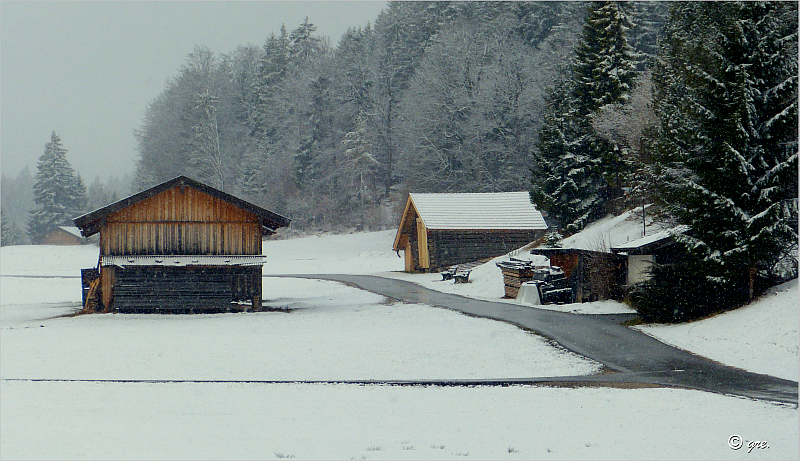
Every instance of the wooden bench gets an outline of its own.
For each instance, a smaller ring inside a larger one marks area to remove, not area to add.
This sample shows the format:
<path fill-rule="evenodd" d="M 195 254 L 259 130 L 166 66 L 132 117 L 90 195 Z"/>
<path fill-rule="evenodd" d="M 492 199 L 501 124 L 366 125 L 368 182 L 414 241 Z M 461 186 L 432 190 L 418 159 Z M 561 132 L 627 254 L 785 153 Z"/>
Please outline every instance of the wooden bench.
<path fill-rule="evenodd" d="M 454 266 L 450 266 L 446 271 L 441 272 L 442 280 L 444 281 L 453 279 L 457 271 L 458 267 L 458 265 L 452 265 Z"/>
<path fill-rule="evenodd" d="M 471 269 L 467 269 L 459 268 L 453 277 L 454 281 L 454 283 L 469 283 L 469 276 L 471 272 Z"/>
<path fill-rule="evenodd" d="M 486 262 L 492 258 L 486 258 L 468 263 L 453 265 L 441 273 L 443 280 L 454 280 L 454 283 L 469 283 L 469 276 L 472 269 Z"/>

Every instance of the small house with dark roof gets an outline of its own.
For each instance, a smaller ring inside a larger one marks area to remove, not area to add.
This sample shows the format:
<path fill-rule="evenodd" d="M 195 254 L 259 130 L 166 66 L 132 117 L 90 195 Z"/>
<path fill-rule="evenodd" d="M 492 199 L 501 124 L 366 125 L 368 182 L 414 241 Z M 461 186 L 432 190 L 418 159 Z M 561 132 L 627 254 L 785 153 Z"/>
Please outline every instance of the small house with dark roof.
<path fill-rule="evenodd" d="M 486 258 L 499 256 L 524 246 L 542 237 L 547 227 L 542 215 L 531 202 L 528 192 L 505 192 L 501 193 L 410 193 L 397 232 L 393 247 L 396 252 L 403 251 L 405 258 L 405 271 L 410 272 L 426 272 L 440 270 L 452 265 L 466 263 Z"/>
<path fill-rule="evenodd" d="M 40 244 L 45 245 L 79 245 L 88 243 L 88 239 L 83 237 L 77 227 L 65 226 L 59 226 L 47 233 L 41 241 Z"/>
<path fill-rule="evenodd" d="M 261 269 L 266 260 L 262 253 L 262 237 L 290 224 L 289 219 L 185 176 L 181 176 L 74 219 L 84 238 L 98 234 L 100 251 L 97 268 L 82 271 L 86 311 L 161 312 L 225 311 L 233 309 L 259 309 L 261 304 Z"/>
<path fill-rule="evenodd" d="M 673 228 L 660 231 L 647 236 L 612 247 L 611 251 L 616 254 L 623 255 L 627 259 L 626 285 L 631 286 L 645 281 L 650 278 L 650 270 L 653 264 L 667 264 L 676 261 L 681 255 L 680 248 L 676 246 L 675 236 L 688 231 L 689 227 L 684 224 Z"/>

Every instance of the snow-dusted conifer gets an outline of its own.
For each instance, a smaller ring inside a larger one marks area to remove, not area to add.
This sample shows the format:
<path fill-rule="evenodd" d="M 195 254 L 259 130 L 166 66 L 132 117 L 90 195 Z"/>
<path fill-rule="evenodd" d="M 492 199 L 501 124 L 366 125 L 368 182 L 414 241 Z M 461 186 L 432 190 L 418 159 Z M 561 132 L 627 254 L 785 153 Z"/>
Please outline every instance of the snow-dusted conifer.
<path fill-rule="evenodd" d="M 725 308 L 753 297 L 761 284 L 776 277 L 778 267 L 789 258 L 796 277 L 797 219 L 797 4 L 792 2 L 742 3 L 725 2 L 697 3 L 673 4 L 662 59 L 655 81 L 658 85 L 657 108 L 661 117 L 660 158 L 662 174 L 660 178 L 661 195 L 668 210 L 692 229 L 680 239 L 689 252 L 685 266 L 700 272 L 687 272 L 684 276 L 704 279 L 705 291 L 717 294 L 708 310 Z"/>
<path fill-rule="evenodd" d="M 5 212 L 0 211 L 1 230 L 0 231 L 0 245 L 3 246 L 17 245 L 21 243 L 21 236 L 18 228 L 16 224 L 7 219 Z"/>
<path fill-rule="evenodd" d="M 54 131 L 51 136 L 51 141 L 46 144 L 44 153 L 40 158 L 37 166 L 38 170 L 35 176 L 36 182 L 34 186 L 34 200 L 37 207 L 29 212 L 28 233 L 33 243 L 38 243 L 43 236 L 59 225 L 71 225 L 71 220 L 85 210 L 86 200 L 86 189 L 80 176 L 76 174 L 66 158 L 66 150 L 62 147 L 60 138 Z"/>
<path fill-rule="evenodd" d="M 618 145 L 598 135 L 590 123 L 591 116 L 605 106 L 626 101 L 635 79 L 634 55 L 625 35 L 631 26 L 624 5 L 617 2 L 599 2 L 591 4 L 569 76 L 549 97 L 549 104 L 539 136 L 538 168 L 533 171 L 531 199 L 570 233 L 578 231 L 604 213 L 606 200 L 620 196 L 628 171 Z"/>
<path fill-rule="evenodd" d="M 565 229 L 570 233 L 577 232 L 594 219 L 598 218 L 603 203 L 600 194 L 602 179 L 599 172 L 599 159 L 588 154 L 592 138 L 585 125 L 573 117 L 573 100 L 569 97 L 570 89 L 568 81 L 561 81 L 547 97 L 547 108 L 543 115 L 544 123 L 539 133 L 537 164 L 532 173 L 531 200 L 543 211 L 547 213 L 552 224 Z"/>
<path fill-rule="evenodd" d="M 573 67 L 573 85 L 572 92 L 576 102 L 574 108 L 579 116 L 587 116 L 606 104 L 612 104 L 626 100 L 636 78 L 634 52 L 627 40 L 627 34 L 632 26 L 628 18 L 627 7 L 624 2 L 597 2 L 590 5 L 582 37 L 576 50 L 576 57 Z"/>

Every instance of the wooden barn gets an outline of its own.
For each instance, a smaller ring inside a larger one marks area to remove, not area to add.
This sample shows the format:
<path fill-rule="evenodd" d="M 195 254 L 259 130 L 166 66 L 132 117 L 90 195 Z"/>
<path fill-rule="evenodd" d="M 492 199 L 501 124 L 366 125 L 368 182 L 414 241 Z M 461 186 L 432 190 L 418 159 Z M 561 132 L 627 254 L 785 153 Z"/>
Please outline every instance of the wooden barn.
<path fill-rule="evenodd" d="M 530 201 L 528 192 L 507 192 L 503 193 L 410 193 L 395 238 L 393 249 L 398 252 L 403 250 L 405 258 L 405 271 L 410 272 L 425 272 L 441 270 L 449 266 L 501 255 L 530 243 L 541 237 L 547 228 L 543 216 Z"/>
<path fill-rule="evenodd" d="M 80 231 L 77 227 L 63 226 L 59 226 L 46 234 L 39 244 L 45 245 L 79 245 L 88 243 L 88 239 L 83 237 Z"/>
<path fill-rule="evenodd" d="M 262 237 L 290 224 L 288 219 L 197 181 L 181 176 L 97 210 L 73 219 L 85 238 L 99 233 L 100 254 L 97 268 L 84 270 L 82 275 L 86 311 L 101 309 L 105 312 L 181 312 L 259 309 L 261 305 L 261 269 L 266 260 L 262 253 Z"/>

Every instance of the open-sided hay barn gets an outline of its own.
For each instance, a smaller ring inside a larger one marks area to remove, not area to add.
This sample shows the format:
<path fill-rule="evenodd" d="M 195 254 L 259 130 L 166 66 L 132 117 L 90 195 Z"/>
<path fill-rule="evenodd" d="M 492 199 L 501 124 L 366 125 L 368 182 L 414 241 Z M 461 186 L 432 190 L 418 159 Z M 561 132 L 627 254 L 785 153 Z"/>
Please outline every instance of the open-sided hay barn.
<path fill-rule="evenodd" d="M 449 266 L 501 255 L 530 243 L 542 236 L 547 227 L 543 217 L 530 201 L 528 192 L 506 192 L 496 193 L 410 193 L 406 204 L 395 239 L 393 249 L 397 251 L 403 250 L 405 257 L 405 270 L 409 272 L 432 271 L 440 270 Z"/>
<path fill-rule="evenodd" d="M 87 310 L 93 310 L 95 301 L 105 313 L 111 310 L 135 312 L 191 312 L 197 310 L 228 310 L 234 308 L 259 308 L 261 303 L 261 268 L 267 258 L 261 254 L 262 236 L 274 233 L 275 229 L 289 225 L 288 219 L 197 181 L 181 176 L 97 210 L 73 219 L 84 237 L 100 233 L 100 255 L 97 269 L 87 270 L 82 274 Z"/>

